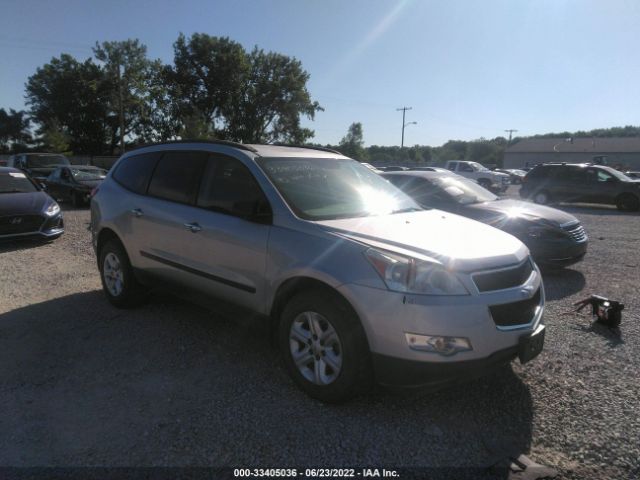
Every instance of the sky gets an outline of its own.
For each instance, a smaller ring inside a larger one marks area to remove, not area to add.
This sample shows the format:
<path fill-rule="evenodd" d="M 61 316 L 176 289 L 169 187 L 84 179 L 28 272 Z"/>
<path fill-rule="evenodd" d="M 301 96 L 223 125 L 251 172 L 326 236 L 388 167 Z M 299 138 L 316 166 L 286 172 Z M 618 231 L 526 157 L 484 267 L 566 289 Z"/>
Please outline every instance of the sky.
<path fill-rule="evenodd" d="M 400 145 L 403 114 L 395 109 L 408 107 L 405 129 L 405 145 L 439 145 L 450 139 L 468 140 L 508 135 L 504 129 L 517 129 L 515 136 L 640 124 L 640 0 L 307 0 L 0 0 L 0 108 L 24 109 L 24 85 L 28 77 L 53 57 L 67 52 L 82 60 L 91 56 L 94 42 L 137 38 L 148 47 L 149 56 L 171 64 L 173 57 L 172 45 L 180 32 L 188 36 L 196 32 L 229 37 L 250 50 L 254 46 L 296 57 L 310 75 L 309 92 L 326 109 L 304 124 L 315 131 L 314 143 L 338 144 L 352 122 L 362 122 L 366 145 Z"/>

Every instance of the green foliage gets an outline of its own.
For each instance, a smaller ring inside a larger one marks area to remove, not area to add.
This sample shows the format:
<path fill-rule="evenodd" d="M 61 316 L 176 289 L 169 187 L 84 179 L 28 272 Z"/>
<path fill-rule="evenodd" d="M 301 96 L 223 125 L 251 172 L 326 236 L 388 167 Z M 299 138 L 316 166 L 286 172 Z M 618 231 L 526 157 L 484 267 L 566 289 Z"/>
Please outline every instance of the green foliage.
<path fill-rule="evenodd" d="M 42 131 L 42 140 L 47 151 L 55 153 L 59 153 L 67 155 L 72 155 L 73 152 L 70 149 L 70 139 L 68 134 L 62 129 L 55 119 Z"/>
<path fill-rule="evenodd" d="M 30 121 L 24 111 L 18 111 L 11 109 L 8 112 L 4 109 L 0 109 L 0 151 L 6 152 L 15 151 L 19 149 L 31 141 L 31 135 L 29 129 Z"/>
<path fill-rule="evenodd" d="M 50 62 L 37 69 L 36 73 L 29 78 L 26 85 L 26 102 L 30 109 L 31 116 L 39 125 L 38 132 L 42 134 L 48 125 L 54 121 L 70 140 L 70 148 L 77 153 L 104 153 L 107 140 L 110 136 L 109 99 L 110 92 L 100 67 L 89 59 L 83 62 L 79 62 L 69 55 L 63 54 L 58 58 L 53 58 Z"/>
<path fill-rule="evenodd" d="M 361 161 L 368 161 L 368 154 L 364 147 L 364 141 L 362 124 L 359 122 L 354 122 L 349 127 L 347 134 L 341 141 L 337 148 L 343 155 Z"/>
<path fill-rule="evenodd" d="M 248 54 L 240 44 L 227 38 L 212 37 L 205 34 L 194 34 L 188 39 L 181 34 L 174 45 L 174 66 L 171 72 L 171 92 L 179 116 L 183 122 L 195 115 L 211 125 L 209 130 L 220 138 L 247 143 L 271 143 L 278 142 L 303 143 L 313 136 L 313 132 L 300 126 L 300 119 L 302 115 L 312 119 L 321 108 L 317 102 L 312 102 L 306 86 L 309 76 L 298 60 L 273 52 L 266 52 L 256 47 Z"/>

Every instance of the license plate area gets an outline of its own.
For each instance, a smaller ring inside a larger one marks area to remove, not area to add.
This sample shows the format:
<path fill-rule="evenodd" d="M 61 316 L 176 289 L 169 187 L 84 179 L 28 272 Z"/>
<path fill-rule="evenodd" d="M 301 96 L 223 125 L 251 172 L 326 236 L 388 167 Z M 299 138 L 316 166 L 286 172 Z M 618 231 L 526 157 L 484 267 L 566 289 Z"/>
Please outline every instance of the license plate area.
<path fill-rule="evenodd" d="M 545 336 L 545 328 L 543 324 L 534 334 L 521 337 L 519 341 L 519 345 L 518 356 L 521 364 L 523 364 L 535 358 L 543 349 Z"/>

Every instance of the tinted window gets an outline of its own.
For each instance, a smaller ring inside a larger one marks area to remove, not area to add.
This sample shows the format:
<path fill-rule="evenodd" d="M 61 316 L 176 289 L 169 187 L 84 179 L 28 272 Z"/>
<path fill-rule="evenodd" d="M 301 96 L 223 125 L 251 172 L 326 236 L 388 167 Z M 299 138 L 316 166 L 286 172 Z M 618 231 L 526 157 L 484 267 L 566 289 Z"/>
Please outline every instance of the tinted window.
<path fill-rule="evenodd" d="M 159 161 L 154 171 L 149 185 L 148 194 L 152 196 L 175 202 L 184 203 L 194 203 L 207 154 L 202 152 L 166 152 Z"/>
<path fill-rule="evenodd" d="M 132 156 L 125 159 L 119 164 L 113 175 L 115 180 L 126 188 L 138 194 L 144 194 L 146 192 L 150 177 L 161 154 L 160 152 L 150 153 Z"/>
<path fill-rule="evenodd" d="M 208 160 L 202 180 L 196 204 L 200 207 L 220 212 L 241 216 L 249 216 L 258 213 L 259 208 L 265 208 L 266 200 L 261 189 L 251 173 L 240 161 L 229 157 L 219 156 L 211 156 Z"/>
<path fill-rule="evenodd" d="M 571 182 L 582 183 L 590 180 L 587 174 L 585 169 L 580 167 L 566 167 L 566 172 L 564 177 Z"/>

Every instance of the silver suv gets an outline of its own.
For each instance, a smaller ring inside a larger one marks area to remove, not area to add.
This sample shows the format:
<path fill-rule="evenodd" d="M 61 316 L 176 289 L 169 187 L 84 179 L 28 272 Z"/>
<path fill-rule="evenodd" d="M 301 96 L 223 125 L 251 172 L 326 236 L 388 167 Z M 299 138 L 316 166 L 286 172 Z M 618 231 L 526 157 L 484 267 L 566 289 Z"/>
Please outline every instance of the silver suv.
<path fill-rule="evenodd" d="M 178 142 L 140 148 L 121 157 L 91 200 L 91 230 L 104 290 L 110 302 L 119 307 L 136 306 L 144 297 L 145 284 L 174 282 L 189 289 L 234 302 L 262 314 L 271 325 L 288 372 L 303 391 L 323 401 L 339 402 L 367 389 L 374 381 L 388 385 L 437 385 L 481 372 L 519 357 L 523 363 L 540 353 L 544 340 L 543 308 L 544 294 L 540 273 L 526 247 L 515 237 L 481 223 L 437 210 L 424 210 L 394 186 L 358 162 L 329 150 L 219 142 Z"/>

